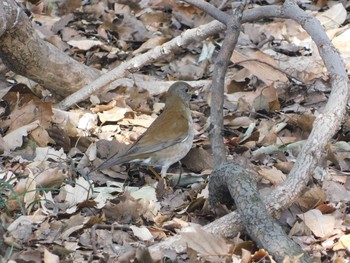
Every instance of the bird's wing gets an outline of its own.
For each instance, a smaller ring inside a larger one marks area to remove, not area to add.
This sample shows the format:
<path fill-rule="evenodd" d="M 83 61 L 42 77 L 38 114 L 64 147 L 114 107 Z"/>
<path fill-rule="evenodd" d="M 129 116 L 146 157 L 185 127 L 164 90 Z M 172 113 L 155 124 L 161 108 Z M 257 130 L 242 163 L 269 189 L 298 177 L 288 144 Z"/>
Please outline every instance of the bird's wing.
<path fill-rule="evenodd" d="M 191 129 L 191 118 L 189 109 L 180 101 L 176 103 L 172 103 L 170 107 L 168 106 L 163 112 L 139 138 L 125 153 L 121 155 L 115 154 L 97 168 L 99 170 L 108 168 L 115 165 L 139 159 L 147 159 L 151 153 L 167 148 L 186 139 L 189 135 L 190 128 Z"/>
<path fill-rule="evenodd" d="M 169 110 L 162 113 L 151 125 L 144 134 L 142 134 L 139 138 L 127 152 L 126 155 L 139 155 L 154 152 L 168 147 L 180 142 L 184 140 L 188 137 L 190 126 L 190 122 L 186 114 L 186 112 L 177 110 L 173 111 L 169 109 Z"/>

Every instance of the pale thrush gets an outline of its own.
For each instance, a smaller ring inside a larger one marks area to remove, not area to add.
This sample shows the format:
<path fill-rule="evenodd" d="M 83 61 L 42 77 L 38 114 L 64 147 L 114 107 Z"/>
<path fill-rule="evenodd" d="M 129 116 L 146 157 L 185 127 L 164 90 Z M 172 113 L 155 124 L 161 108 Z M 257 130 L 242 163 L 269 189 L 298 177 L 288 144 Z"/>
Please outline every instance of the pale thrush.
<path fill-rule="evenodd" d="M 191 96 L 190 91 L 194 90 L 190 85 L 184 82 L 175 82 L 169 89 L 167 93 L 165 106 L 163 111 L 159 116 L 150 126 L 126 152 L 120 155 L 116 154 L 97 167 L 98 170 L 106 169 L 119 164 L 134 162 L 138 162 L 153 167 L 161 167 L 161 176 L 165 177 L 168 169 L 171 165 L 179 161 L 188 153 L 192 146 L 194 137 L 193 122 L 189 105 Z"/>

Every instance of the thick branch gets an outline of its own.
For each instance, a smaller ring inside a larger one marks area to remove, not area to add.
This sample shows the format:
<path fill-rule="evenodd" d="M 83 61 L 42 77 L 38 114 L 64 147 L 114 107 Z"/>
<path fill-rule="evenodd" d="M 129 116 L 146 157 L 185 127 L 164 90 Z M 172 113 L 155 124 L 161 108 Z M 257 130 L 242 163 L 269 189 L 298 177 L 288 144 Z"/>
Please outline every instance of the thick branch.
<path fill-rule="evenodd" d="M 217 168 L 226 161 L 226 156 L 222 133 L 223 127 L 224 82 L 226 71 L 240 32 L 240 21 L 241 13 L 225 22 L 227 28 L 221 51 L 218 56 L 216 62 L 213 75 L 212 93 L 211 100 L 211 142 L 214 159 L 214 164 L 216 168 L 211 176 L 209 183 L 209 201 L 214 208 L 215 202 L 221 202 L 230 197 L 234 199 L 239 213 L 247 231 L 251 238 L 256 242 L 258 246 L 267 249 L 278 262 L 282 262 L 287 255 L 294 258 L 303 254 L 303 252 L 299 246 L 287 236 L 282 228 L 275 219 L 271 217 L 261 199 L 257 189 L 256 183 L 252 176 L 241 167 L 234 164 L 225 165 L 220 168 Z M 210 14 L 214 14 L 219 17 L 222 12 L 214 8 L 209 4 L 203 1 L 194 1 L 199 8 L 207 10 L 211 10 Z M 300 260 L 300 262 L 312 262 L 306 253 Z M 191 0 L 184 0 L 187 2 L 194 2 Z M 241 12 L 245 5 L 241 5 Z"/>
<path fill-rule="evenodd" d="M 307 254 L 303 252 L 301 248 L 293 241 L 288 236 L 279 224 L 268 212 L 260 197 L 255 180 L 252 175 L 247 172 L 244 168 L 236 164 L 228 163 L 213 172 L 209 185 L 209 192 L 222 195 L 223 189 L 228 189 L 230 195 L 234 198 L 237 209 L 244 223 L 246 231 L 254 240 L 259 247 L 263 247 L 269 251 L 269 252 L 277 262 L 282 262 L 287 255 L 292 259 L 301 255 L 304 254 L 299 260 L 298 262 L 311 262 L 311 260 Z M 210 199 L 212 207 L 218 199 L 214 194 Z"/>
<path fill-rule="evenodd" d="M 100 74 L 98 71 L 81 64 L 68 56 L 49 43 L 39 38 L 35 32 L 28 18 L 21 8 L 20 9 L 14 0 L 5 0 L 0 2 L 0 57 L 5 65 L 13 71 L 19 74 L 27 77 L 35 81 L 49 90 L 53 93 L 62 96 L 66 96 L 78 90 L 83 86 L 97 78 Z"/>

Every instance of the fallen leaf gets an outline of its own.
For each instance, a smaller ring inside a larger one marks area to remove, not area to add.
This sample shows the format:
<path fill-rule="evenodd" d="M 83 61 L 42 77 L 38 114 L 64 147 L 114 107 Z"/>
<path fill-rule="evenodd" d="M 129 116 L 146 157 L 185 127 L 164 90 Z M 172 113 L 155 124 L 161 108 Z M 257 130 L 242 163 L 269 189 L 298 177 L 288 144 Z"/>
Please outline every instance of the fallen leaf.
<path fill-rule="evenodd" d="M 218 236 L 212 233 L 208 232 L 197 226 L 192 226 L 191 231 L 187 230 L 189 232 L 181 232 L 182 242 L 185 242 L 187 246 L 194 250 L 199 254 L 204 256 L 223 255 L 228 255 L 230 247 L 227 243 L 224 238 Z"/>
<path fill-rule="evenodd" d="M 243 48 L 237 49 L 233 52 L 231 59 L 232 62 L 240 65 L 250 70 L 250 72 L 256 76 L 264 82 L 268 86 L 272 85 L 275 82 L 287 82 L 288 80 L 285 74 L 278 70 L 279 66 L 273 58 L 266 54 L 260 51 L 249 48 Z"/>
<path fill-rule="evenodd" d="M 344 22 L 347 16 L 347 12 L 343 4 L 339 3 L 334 5 L 330 8 L 324 12 L 321 12 L 316 15 L 316 17 L 320 22 L 323 27 L 327 30 L 337 28 L 341 26 Z"/>
<path fill-rule="evenodd" d="M 344 235 L 340 237 L 339 241 L 334 245 L 333 250 L 338 251 L 336 250 L 341 250 L 346 249 L 344 250 L 350 251 L 350 235 L 348 234 L 349 235 Z"/>
<path fill-rule="evenodd" d="M 323 238 L 327 237 L 332 234 L 335 224 L 335 218 L 331 215 L 323 215 L 320 211 L 316 209 L 313 209 L 303 214 L 299 214 L 298 217 L 303 220 L 305 224 L 313 233 L 316 237 Z"/>
<path fill-rule="evenodd" d="M 22 146 L 23 142 L 23 137 L 28 135 L 28 133 L 38 127 L 39 127 L 40 123 L 38 120 L 35 121 L 29 124 L 16 129 L 9 133 L 4 137 L 3 138 L 6 144 L 9 148 L 11 150 L 13 150 L 17 148 L 18 147 Z"/>
<path fill-rule="evenodd" d="M 308 190 L 298 199 L 297 203 L 304 209 L 306 209 L 302 211 L 305 211 L 309 209 L 314 208 L 318 205 L 322 203 L 326 200 L 326 194 L 324 190 L 318 187 L 312 187 L 312 188 Z"/>
<path fill-rule="evenodd" d="M 151 233 L 147 228 L 143 226 L 139 227 L 132 225 L 134 226 L 130 226 L 130 228 L 133 232 L 134 235 L 138 238 L 143 241 L 151 241 L 153 239 L 153 235 Z"/>
<path fill-rule="evenodd" d="M 102 123 L 104 123 L 108 121 L 112 122 L 116 122 L 124 118 L 125 114 L 127 111 L 127 109 L 125 108 L 113 107 L 112 109 L 105 111 L 101 112 L 103 113 L 98 113 L 99 118 Z"/>
<path fill-rule="evenodd" d="M 88 50 L 92 48 L 93 47 L 102 45 L 104 44 L 100 41 L 96 40 L 90 40 L 86 39 L 84 40 L 71 40 L 67 42 L 68 44 L 81 50 Z"/>
<path fill-rule="evenodd" d="M 258 172 L 259 174 L 269 181 L 275 186 L 280 184 L 284 181 L 286 180 L 286 175 L 281 172 L 281 171 L 274 167 L 270 168 L 261 168 Z"/>
<path fill-rule="evenodd" d="M 50 252 L 45 248 L 44 251 L 44 262 L 47 263 L 59 263 L 60 261 L 58 256 Z"/>

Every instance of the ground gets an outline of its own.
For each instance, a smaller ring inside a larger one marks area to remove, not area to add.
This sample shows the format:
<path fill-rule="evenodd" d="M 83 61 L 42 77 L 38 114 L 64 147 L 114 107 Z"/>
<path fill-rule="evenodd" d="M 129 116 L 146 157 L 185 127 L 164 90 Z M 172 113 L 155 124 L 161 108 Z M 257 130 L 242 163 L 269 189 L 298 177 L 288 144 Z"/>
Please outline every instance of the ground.
<path fill-rule="evenodd" d="M 164 251 L 163 255 L 179 262 L 194 262 L 200 258 L 205 262 L 256 262 L 263 258 L 272 261 L 266 253 L 258 250 L 244 233 L 232 240 L 208 233 L 196 226 L 209 223 L 235 208 L 222 206 L 213 211 L 207 205 L 208 192 L 207 182 L 213 167 L 208 131 L 209 104 L 210 100 L 209 89 L 216 56 L 223 38 L 222 33 L 200 42 L 196 42 L 127 76 L 131 81 L 105 93 L 96 95 L 67 111 L 59 110 L 44 88 L 2 67 L 7 82 L 16 83 L 2 94 L 1 151 L 2 164 L 0 173 L 2 242 L 1 256 L 4 261 L 11 259 L 21 262 L 70 262 L 100 261 L 107 262 L 152 262 L 158 255 L 149 255 L 146 247 L 174 236 L 185 226 L 193 226 L 193 232 L 181 235 L 188 248 L 185 252 Z M 295 21 L 275 19 L 244 25 L 226 77 L 224 119 L 225 129 L 224 136 L 228 157 L 242 165 L 256 176 L 262 196 L 266 194 L 286 179 L 304 142 L 309 136 L 314 119 L 322 111 L 330 92 L 327 73 L 316 48 L 311 39 Z M 111 70 L 127 60 L 175 37 L 187 29 L 203 25 L 213 19 L 192 6 L 172 1 L 150 1 L 85 1 L 83 6 L 79 1 L 46 1 L 37 9 L 27 6 L 34 13 L 33 24 L 39 34 L 70 56 L 89 66 L 102 71 Z M 315 262 L 349 262 L 350 236 L 350 153 L 349 138 L 350 118 L 346 116 L 341 128 L 329 143 L 305 193 L 296 203 L 282 214 L 279 221 L 293 239 L 306 251 L 315 257 Z M 132 164 L 117 166 L 105 171 L 92 170 L 111 154 L 124 150 L 142 134 L 164 108 L 164 92 L 173 80 L 184 80 L 201 86 L 192 97 L 191 108 L 196 133 L 193 148 L 182 162 L 182 170 L 176 164 L 169 170 L 167 179 L 159 181 L 147 167 Z M 348 18 L 345 7 L 340 3 L 318 3 L 306 5 L 320 21 L 344 59 L 346 68 L 349 69 Z M 222 8 L 230 13 L 230 0 Z M 222 1 L 210 1 L 216 6 Z M 251 3 L 247 8 L 254 8 L 256 4 Z"/>

